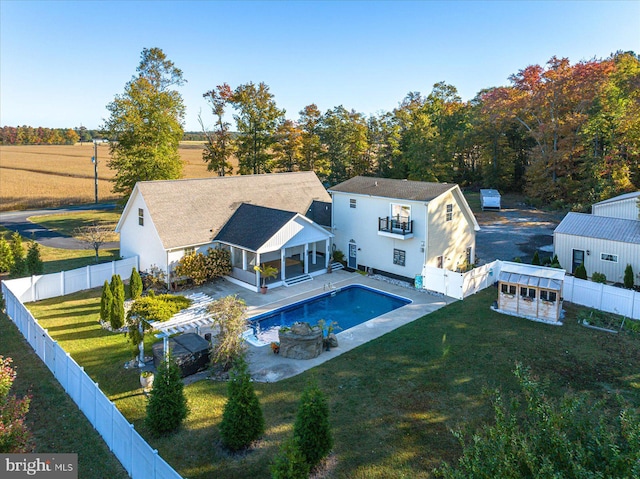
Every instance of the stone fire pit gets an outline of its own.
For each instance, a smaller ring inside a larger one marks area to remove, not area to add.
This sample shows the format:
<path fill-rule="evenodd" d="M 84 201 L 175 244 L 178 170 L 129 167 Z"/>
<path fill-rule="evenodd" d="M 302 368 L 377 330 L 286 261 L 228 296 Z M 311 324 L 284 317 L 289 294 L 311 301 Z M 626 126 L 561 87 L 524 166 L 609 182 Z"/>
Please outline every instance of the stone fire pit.
<path fill-rule="evenodd" d="M 296 323 L 290 329 L 285 331 L 279 330 L 280 354 L 281 356 L 293 359 L 311 359 L 319 356 L 322 351 L 323 343 L 323 331 L 318 327 L 313 328 L 307 323 Z"/>

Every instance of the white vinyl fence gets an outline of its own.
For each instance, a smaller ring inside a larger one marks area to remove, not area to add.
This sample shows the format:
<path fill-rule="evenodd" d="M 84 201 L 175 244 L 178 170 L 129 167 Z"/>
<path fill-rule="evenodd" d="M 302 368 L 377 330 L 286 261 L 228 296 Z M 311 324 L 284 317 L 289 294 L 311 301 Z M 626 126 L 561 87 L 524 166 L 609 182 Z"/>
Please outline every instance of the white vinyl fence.
<path fill-rule="evenodd" d="M 181 479 L 180 475 L 136 432 L 134 428 L 85 372 L 49 335 L 47 331 L 41 327 L 21 301 L 21 297 L 34 298 L 53 297 L 55 280 L 50 282 L 51 277 L 58 277 L 58 290 L 66 294 L 88 288 L 77 288 L 82 284 L 93 287 L 102 285 L 107 274 L 98 265 L 91 268 L 98 268 L 88 272 L 85 268 L 55 275 L 49 275 L 14 280 L 2 281 L 2 290 L 6 304 L 7 315 L 16 325 L 40 358 L 48 367 L 65 390 L 99 433 L 132 479 Z M 124 279 L 128 279 L 132 269 L 137 263 L 137 258 L 109 263 L 108 280 L 114 270 Z M 84 274 L 87 282 L 75 281 L 78 270 Z"/>
<path fill-rule="evenodd" d="M 432 291 L 436 292 L 458 299 L 463 299 L 466 297 L 486 288 L 496 282 L 499 275 L 502 263 L 499 259 L 494 262 L 477 267 L 465 273 L 459 273 L 440 268 L 425 266 L 423 269 L 423 288 Z"/>
<path fill-rule="evenodd" d="M 617 287 L 580 279 L 566 275 L 563 288 L 563 297 L 565 301 L 585 306 L 603 311 L 617 314 L 634 319 L 640 319 L 640 293 L 633 290 L 629 290 Z"/>
<path fill-rule="evenodd" d="M 138 268 L 138 256 L 131 258 L 99 264 L 73 270 L 50 274 L 27 277 L 8 281 L 11 285 L 11 290 L 22 303 L 29 302 L 61 296 L 84 290 L 102 286 L 105 280 L 109 282 L 113 274 L 119 274 L 123 280 L 128 279 L 134 267 Z"/>
<path fill-rule="evenodd" d="M 603 311 L 617 314 L 634 319 L 640 319 L 640 293 L 635 291 L 579 279 L 572 276 L 565 276 L 562 295 L 565 301 Z M 423 288 L 428 290 L 433 291 L 458 299 L 462 299 L 479 291 L 491 285 L 496 282 L 502 268 L 502 261 L 497 260 L 491 263 L 476 268 L 466 273 L 457 273 L 443 269 L 425 266 L 423 270 Z"/>

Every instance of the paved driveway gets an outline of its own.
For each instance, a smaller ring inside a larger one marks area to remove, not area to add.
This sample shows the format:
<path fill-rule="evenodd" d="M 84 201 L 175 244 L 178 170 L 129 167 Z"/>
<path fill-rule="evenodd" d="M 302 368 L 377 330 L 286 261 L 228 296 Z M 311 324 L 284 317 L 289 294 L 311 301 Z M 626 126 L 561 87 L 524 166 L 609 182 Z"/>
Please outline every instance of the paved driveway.
<path fill-rule="evenodd" d="M 109 204 L 95 204 L 57 208 L 52 209 L 30 210 L 7 212 L 0 212 L 0 225 L 12 231 L 17 231 L 24 237 L 30 239 L 34 239 L 42 245 L 57 248 L 78 250 L 79 249 L 86 249 L 87 243 L 79 241 L 71 237 L 66 236 L 29 221 L 28 217 L 92 210 L 107 210 L 112 209 L 116 206 L 113 203 Z M 102 248 L 119 248 L 119 242 L 104 244 Z"/>
<path fill-rule="evenodd" d="M 517 257 L 521 258 L 525 262 L 530 262 L 536 250 L 540 251 L 541 257 L 553 255 L 553 231 L 563 217 L 565 213 L 546 212 L 520 204 L 503 201 L 505 207 L 500 211 L 486 211 L 475 215 L 482 230 L 476 234 L 476 254 L 479 264 L 485 264 L 497 259 L 510 261 Z"/>

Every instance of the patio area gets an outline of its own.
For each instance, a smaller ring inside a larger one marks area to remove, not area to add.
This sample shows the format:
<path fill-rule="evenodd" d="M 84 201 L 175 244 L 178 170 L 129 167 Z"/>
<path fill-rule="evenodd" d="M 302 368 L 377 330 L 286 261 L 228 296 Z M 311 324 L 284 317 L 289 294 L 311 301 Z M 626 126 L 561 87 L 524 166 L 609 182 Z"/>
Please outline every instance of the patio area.
<path fill-rule="evenodd" d="M 246 302 L 248 318 L 321 294 L 328 289 L 334 289 L 353 284 L 359 284 L 410 299 L 412 303 L 337 334 L 339 346 L 323 352 L 317 358 L 306 360 L 297 360 L 282 357 L 273 353 L 268 345 L 259 347 L 249 344 L 247 359 L 253 379 L 262 382 L 273 382 L 293 376 L 329 360 L 362 344 L 366 343 L 455 301 L 453 298 L 441 297 L 366 276 L 342 270 L 317 276 L 313 280 L 290 287 L 281 287 L 270 289 L 266 295 L 255 293 L 225 280 L 218 281 L 190 291 L 203 293 L 215 299 L 235 294 Z M 197 380 L 206 377 L 209 373 L 205 371 L 190 379 Z M 200 328 L 201 335 L 212 331 L 207 328 Z"/>

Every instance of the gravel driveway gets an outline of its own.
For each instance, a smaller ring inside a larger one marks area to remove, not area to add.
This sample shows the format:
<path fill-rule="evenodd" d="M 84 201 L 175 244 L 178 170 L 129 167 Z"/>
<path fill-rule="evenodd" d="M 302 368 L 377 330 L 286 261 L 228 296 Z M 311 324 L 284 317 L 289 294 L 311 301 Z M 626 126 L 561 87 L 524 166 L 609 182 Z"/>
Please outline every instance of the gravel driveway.
<path fill-rule="evenodd" d="M 553 254 L 553 231 L 564 216 L 564 213 L 542 211 L 516 202 L 511 202 L 503 197 L 502 201 L 504 208 L 500 211 L 487 211 L 476 213 L 476 217 L 481 229 L 476 235 L 476 256 L 478 264 L 485 264 L 497 259 L 510 261 L 518 257 L 525 262 L 530 262 L 536 250 L 540 250 L 541 259 Z"/>

